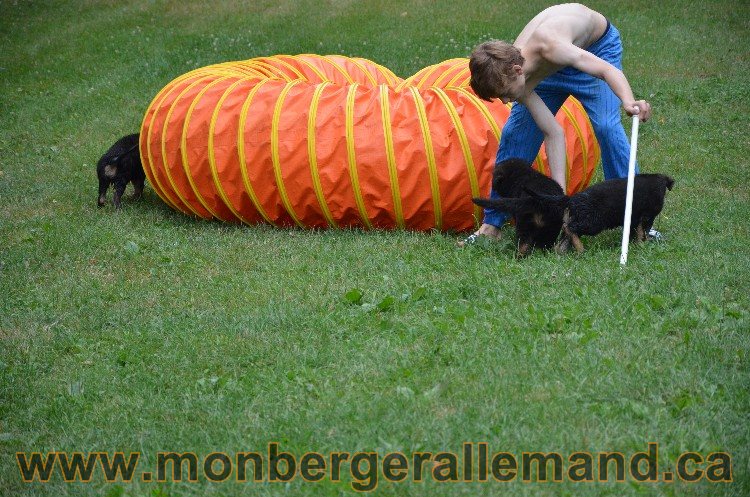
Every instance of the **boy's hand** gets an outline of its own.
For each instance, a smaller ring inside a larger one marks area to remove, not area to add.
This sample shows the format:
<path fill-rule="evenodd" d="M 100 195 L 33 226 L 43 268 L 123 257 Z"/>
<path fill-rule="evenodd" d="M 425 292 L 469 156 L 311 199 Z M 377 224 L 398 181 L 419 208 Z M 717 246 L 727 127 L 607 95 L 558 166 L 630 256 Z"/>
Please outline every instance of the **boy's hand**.
<path fill-rule="evenodd" d="M 643 100 L 635 101 L 629 103 L 623 102 L 623 107 L 625 111 L 629 116 L 638 115 L 641 122 L 645 122 L 650 118 L 651 114 L 651 106 L 647 101 Z"/>

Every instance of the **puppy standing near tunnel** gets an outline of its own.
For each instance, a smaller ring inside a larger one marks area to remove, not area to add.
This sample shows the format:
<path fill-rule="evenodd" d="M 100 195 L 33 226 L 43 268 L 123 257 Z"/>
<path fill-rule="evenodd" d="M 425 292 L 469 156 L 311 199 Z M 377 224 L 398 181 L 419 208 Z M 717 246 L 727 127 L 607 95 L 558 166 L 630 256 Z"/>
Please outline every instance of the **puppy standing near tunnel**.
<path fill-rule="evenodd" d="M 506 211 L 512 215 L 515 224 L 519 256 L 526 256 L 535 248 L 547 249 L 552 247 L 557 240 L 563 221 L 563 211 L 536 199 L 535 195 L 563 196 L 563 190 L 557 182 L 533 169 L 529 163 L 522 159 L 513 158 L 500 162 L 493 171 L 492 189 L 504 198 L 474 198 L 473 202 L 482 207 Z"/>
<path fill-rule="evenodd" d="M 571 243 L 579 253 L 585 251 L 579 236 L 593 236 L 605 230 L 624 226 L 625 202 L 627 190 L 627 179 L 619 178 L 601 182 L 591 186 L 585 190 L 570 197 L 563 195 L 558 196 L 540 195 L 530 192 L 533 198 L 541 202 L 544 208 L 556 210 L 563 214 L 563 237 L 557 248 L 562 253 L 567 251 Z M 666 191 L 672 189 L 674 181 L 671 177 L 661 174 L 640 174 L 635 176 L 634 183 L 631 223 L 631 237 L 638 241 L 644 241 L 656 218 L 663 209 Z"/>
<path fill-rule="evenodd" d="M 114 184 L 113 203 L 118 210 L 121 205 L 121 198 L 128 183 L 132 182 L 134 187 L 133 199 L 138 199 L 142 194 L 145 182 L 145 175 L 140 158 L 139 145 L 139 132 L 123 137 L 114 143 L 99 160 L 97 164 L 97 173 L 99 184 L 98 206 L 103 207 L 106 203 L 106 193 L 110 184 Z"/>

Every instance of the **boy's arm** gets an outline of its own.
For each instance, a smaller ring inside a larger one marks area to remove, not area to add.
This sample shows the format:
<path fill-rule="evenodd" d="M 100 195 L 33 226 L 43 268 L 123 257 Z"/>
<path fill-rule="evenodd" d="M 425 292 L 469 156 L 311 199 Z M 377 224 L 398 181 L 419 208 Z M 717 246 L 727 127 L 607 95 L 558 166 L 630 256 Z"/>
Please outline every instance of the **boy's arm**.
<path fill-rule="evenodd" d="M 644 100 L 635 100 L 631 87 L 623 72 L 609 63 L 582 49 L 570 43 L 558 42 L 547 42 L 542 52 L 543 57 L 554 64 L 564 66 L 570 66 L 605 81 L 620 99 L 623 107 L 628 115 L 638 114 L 641 121 L 647 121 L 651 114 L 650 104 Z"/>
<path fill-rule="evenodd" d="M 518 100 L 526 106 L 535 122 L 544 135 L 545 145 L 552 179 L 556 181 L 562 187 L 564 192 L 567 192 L 566 177 L 566 154 L 564 134 L 563 130 L 547 106 L 536 93 L 532 92 Z"/>

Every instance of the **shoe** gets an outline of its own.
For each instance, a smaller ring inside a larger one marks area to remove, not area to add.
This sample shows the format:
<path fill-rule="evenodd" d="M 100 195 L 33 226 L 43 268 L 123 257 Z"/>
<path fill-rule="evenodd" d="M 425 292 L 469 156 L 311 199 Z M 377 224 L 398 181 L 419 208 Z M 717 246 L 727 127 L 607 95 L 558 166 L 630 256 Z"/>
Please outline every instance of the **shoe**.
<path fill-rule="evenodd" d="M 653 228 L 651 228 L 647 234 L 646 239 L 650 241 L 663 241 L 664 239 L 663 235 L 658 231 Z"/>
<path fill-rule="evenodd" d="M 489 235 L 485 234 L 473 233 L 464 239 L 456 242 L 456 246 L 460 248 L 471 246 L 489 247 L 491 243 L 496 242 L 501 240 L 500 235 L 496 236 Z"/>
<path fill-rule="evenodd" d="M 474 245 L 478 242 L 480 237 L 484 236 L 477 233 L 473 233 L 463 240 L 457 242 L 457 247 L 462 248 L 467 246 Z"/>

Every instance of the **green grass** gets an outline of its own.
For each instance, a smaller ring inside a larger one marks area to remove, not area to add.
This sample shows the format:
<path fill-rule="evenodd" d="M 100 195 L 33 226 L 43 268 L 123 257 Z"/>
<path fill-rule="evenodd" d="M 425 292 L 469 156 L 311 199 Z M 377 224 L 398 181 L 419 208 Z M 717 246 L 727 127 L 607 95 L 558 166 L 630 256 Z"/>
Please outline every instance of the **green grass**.
<path fill-rule="evenodd" d="M 155 469 L 156 452 L 264 451 L 273 440 L 297 456 L 309 451 L 460 452 L 462 442 L 488 442 L 491 451 L 623 452 L 628 456 L 658 441 L 661 469 L 674 464 L 679 453 L 726 451 L 734 458 L 732 484 L 538 483 L 379 483 L 378 495 L 748 495 L 750 491 L 750 259 L 747 120 L 750 92 L 749 8 L 747 2 L 615 1 L 591 3 L 618 26 L 625 41 L 625 70 L 637 94 L 651 100 L 655 118 L 641 127 L 639 159 L 644 170 L 671 174 L 677 182 L 656 225 L 668 241 L 632 247 L 627 269 L 619 268 L 619 232 L 585 240 L 588 251 L 580 257 L 539 253 L 516 261 L 509 227 L 503 244 L 456 250 L 454 234 L 391 232 L 277 230 L 197 221 L 169 210 L 148 187 L 141 202 L 125 202 L 122 212 L 96 208 L 95 162 L 116 138 L 137 129 L 150 99 L 173 77 L 206 64 L 283 53 L 340 53 L 373 59 L 404 77 L 429 64 L 467 54 L 477 42 L 493 37 L 511 39 L 544 2 L 416 2 L 284 1 L 196 3 L 134 0 L 126 2 L 3 2 L 0 6 L 0 363 L 0 495 L 353 495 L 347 471 L 341 482 L 243 483 L 104 483 L 99 473 L 91 483 L 64 483 L 58 473 L 48 484 L 21 482 L 14 452 L 84 451 L 142 452 L 139 471 Z"/>

